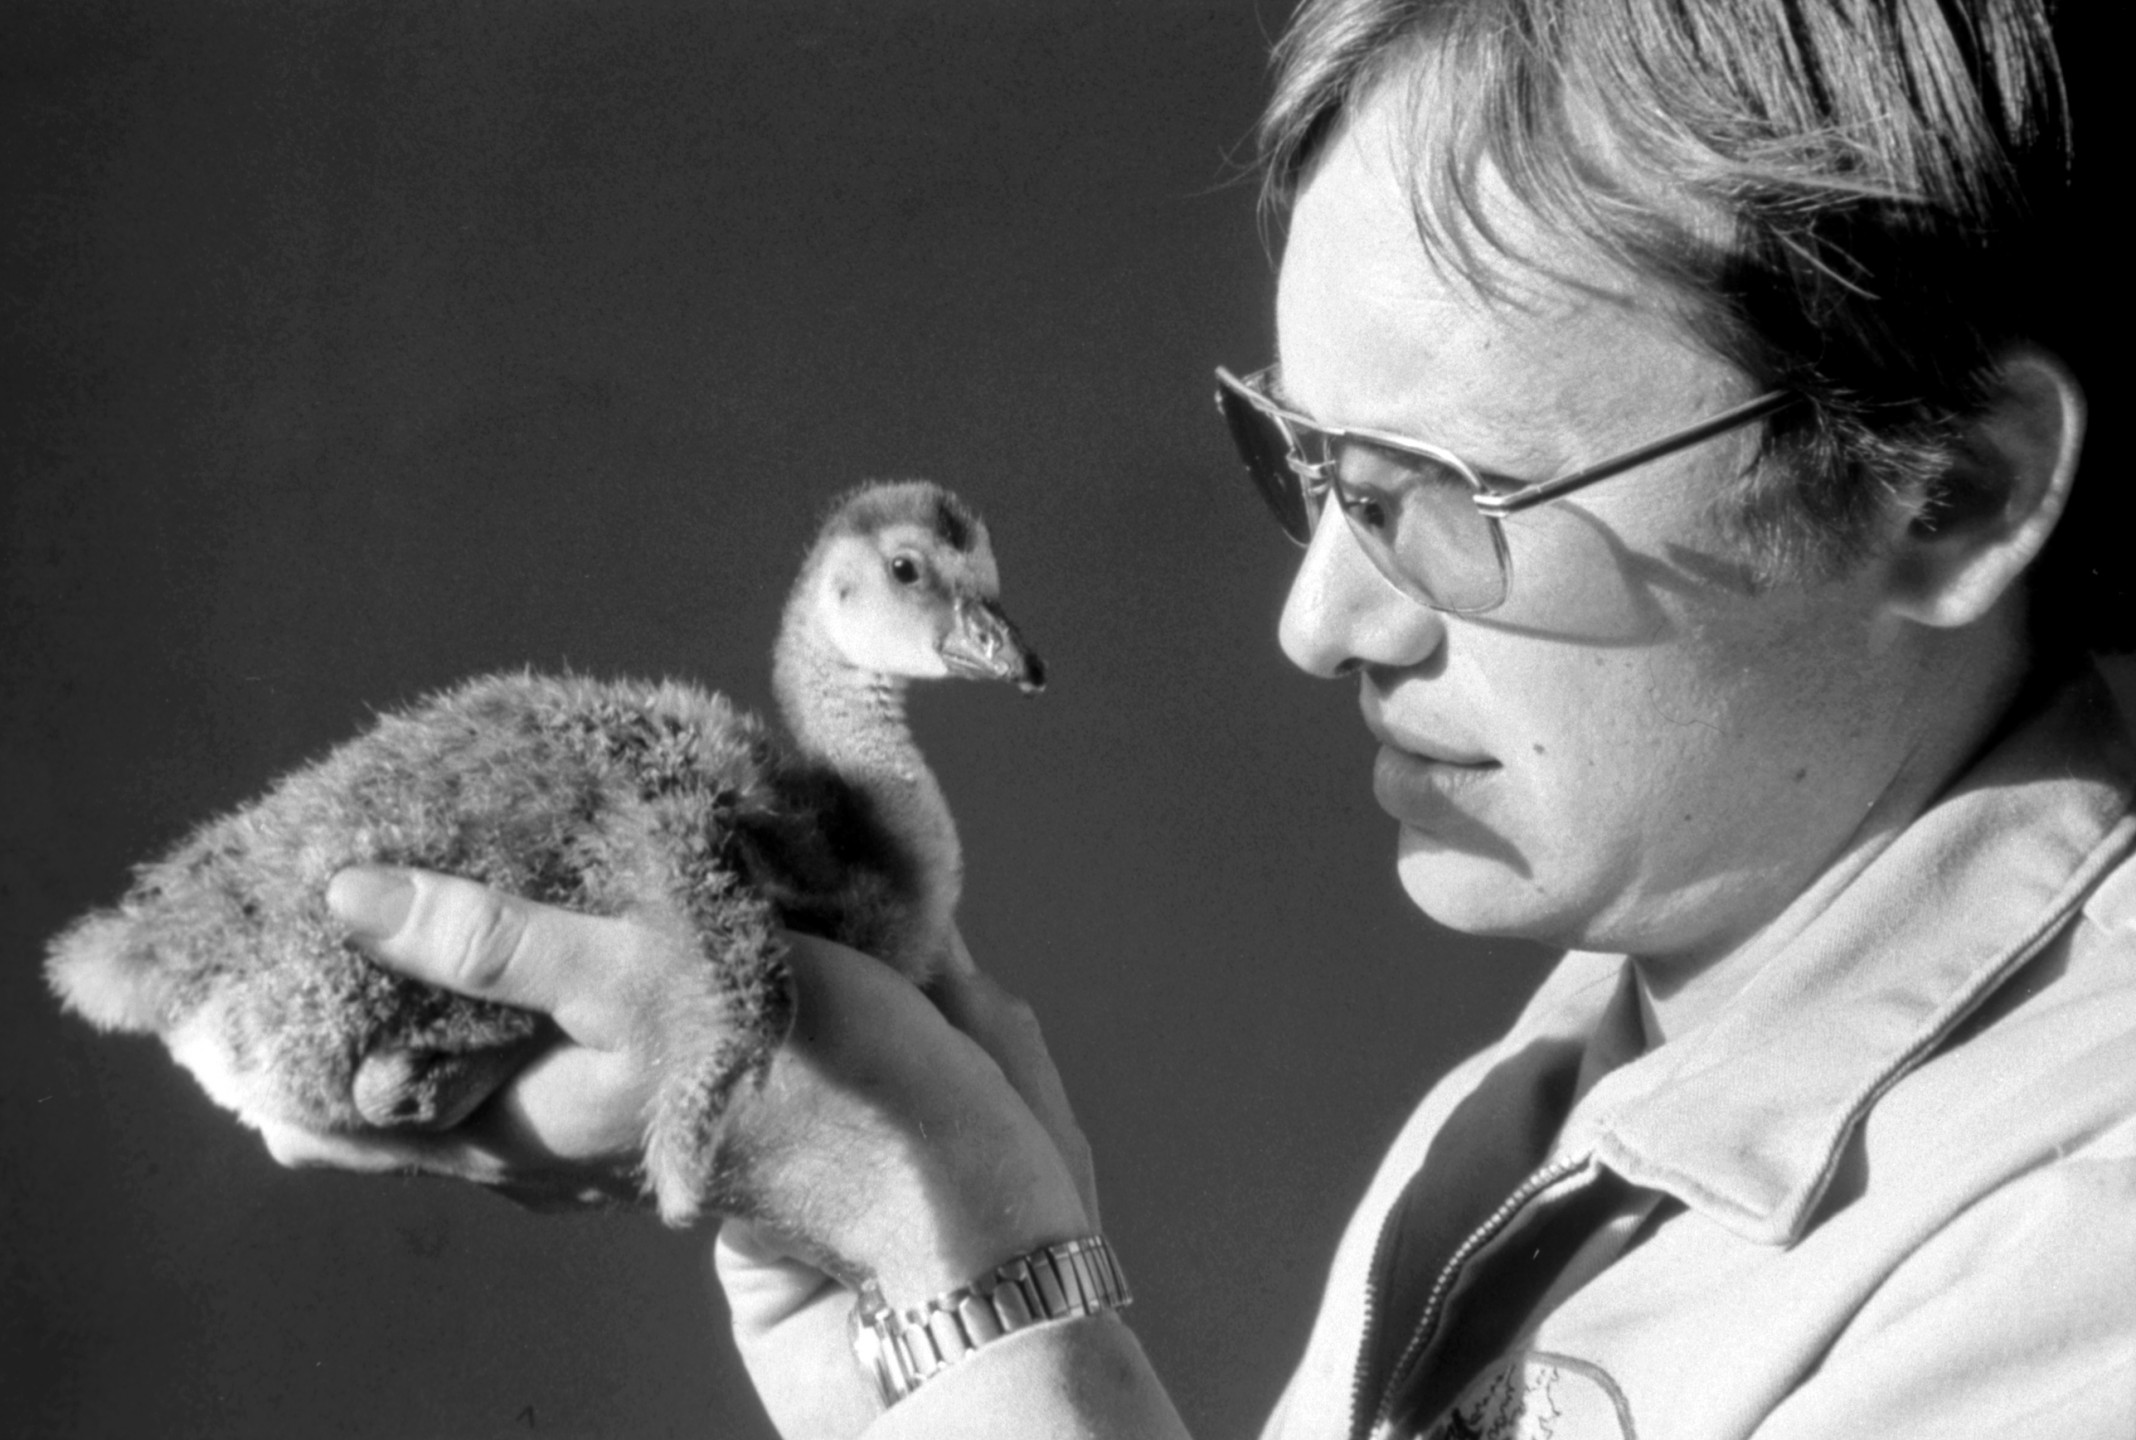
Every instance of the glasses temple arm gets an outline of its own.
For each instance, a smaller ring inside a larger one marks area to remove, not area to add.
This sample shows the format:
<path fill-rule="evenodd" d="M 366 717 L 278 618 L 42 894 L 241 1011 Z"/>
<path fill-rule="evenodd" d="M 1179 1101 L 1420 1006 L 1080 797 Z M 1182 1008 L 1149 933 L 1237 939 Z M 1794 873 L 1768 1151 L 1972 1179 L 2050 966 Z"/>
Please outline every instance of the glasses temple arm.
<path fill-rule="evenodd" d="M 1770 391 L 1682 430 L 1583 470 L 1504 493 L 1477 492 L 1473 498 L 1476 509 L 1495 520 L 1564 495 L 1737 428 L 1777 411 L 1798 398 L 1793 391 Z"/>

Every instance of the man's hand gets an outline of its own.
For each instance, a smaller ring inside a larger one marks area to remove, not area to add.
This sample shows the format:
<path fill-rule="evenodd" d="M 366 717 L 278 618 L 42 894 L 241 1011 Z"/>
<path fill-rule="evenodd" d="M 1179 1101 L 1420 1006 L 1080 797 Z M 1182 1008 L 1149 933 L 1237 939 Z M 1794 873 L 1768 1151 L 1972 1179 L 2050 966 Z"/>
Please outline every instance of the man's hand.
<path fill-rule="evenodd" d="M 849 1327 L 855 1293 L 805 1259 L 774 1228 L 735 1218 L 722 1226 L 715 1252 L 717 1273 L 729 1303 L 738 1347 L 769 1415 L 783 1435 L 837 1436 L 857 1434 L 879 1411 L 879 1402 L 852 1355 Z M 932 992 L 942 1014 L 992 1060 L 998 1074 L 1014 1086 L 1069 1168 L 1084 1217 L 1079 1234 L 1097 1233 L 1098 1211 L 1089 1153 L 1029 1007 L 974 970 L 965 956 L 961 967 L 936 981 Z M 1003 1242 L 938 1271 L 934 1280 L 909 1283 L 903 1291 L 886 1289 L 894 1303 L 912 1303 L 975 1279 L 997 1264 L 1046 1242 Z M 808 975 L 803 994 L 823 984 L 838 967 L 866 959 L 827 942 L 793 935 L 797 973 Z"/>
<path fill-rule="evenodd" d="M 442 1133 L 382 1132 L 328 1136 L 281 1125 L 264 1130 L 269 1151 L 284 1165 L 443 1175 L 473 1181 L 540 1208 L 636 1201 L 645 1108 L 661 1072 L 660 1029 L 653 999 L 689 960 L 663 932 L 631 922 L 587 916 L 506 896 L 469 881 L 419 871 L 360 866 L 336 876 L 328 892 L 329 906 L 380 964 L 441 988 L 545 1013 L 555 1020 L 562 1038 L 519 1071 L 464 1124 Z"/>
<path fill-rule="evenodd" d="M 723 1230 L 718 1260 L 745 1360 L 770 1411 L 788 1433 L 847 1433 L 874 1412 L 845 1337 L 853 1283 L 873 1277 L 893 1304 L 915 1304 L 1041 1245 L 1095 1232 L 1096 1210 L 1087 1151 L 1029 1009 L 974 972 L 940 980 L 935 1003 L 885 965 L 830 942 L 788 935 L 797 1014 L 760 1087 L 742 1087 L 724 1123 L 722 1204 L 744 1218 Z M 458 1176 L 542 1206 L 634 1200 L 646 1108 L 666 1065 L 689 1062 L 669 1049 L 662 1017 L 696 989 L 702 964 L 683 937 L 631 920 L 590 917 L 517 899 L 449 876 L 365 867 L 337 875 L 328 902 L 379 962 L 418 981 L 550 1015 L 561 1036 L 458 1128 L 440 1134 L 333 1136 L 270 1129 L 268 1147 L 282 1163 Z"/>

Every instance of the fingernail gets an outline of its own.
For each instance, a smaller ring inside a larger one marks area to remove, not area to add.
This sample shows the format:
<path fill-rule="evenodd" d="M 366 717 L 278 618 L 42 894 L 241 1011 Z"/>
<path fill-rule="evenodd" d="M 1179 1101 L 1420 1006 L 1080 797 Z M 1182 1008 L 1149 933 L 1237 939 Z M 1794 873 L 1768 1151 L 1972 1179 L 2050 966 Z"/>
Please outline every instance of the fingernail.
<path fill-rule="evenodd" d="M 362 866 L 341 870 L 330 881 L 326 899 L 333 914 L 364 938 L 384 939 L 397 933 L 406 919 L 413 902 L 414 888 L 412 881 L 400 871 L 386 867 Z"/>

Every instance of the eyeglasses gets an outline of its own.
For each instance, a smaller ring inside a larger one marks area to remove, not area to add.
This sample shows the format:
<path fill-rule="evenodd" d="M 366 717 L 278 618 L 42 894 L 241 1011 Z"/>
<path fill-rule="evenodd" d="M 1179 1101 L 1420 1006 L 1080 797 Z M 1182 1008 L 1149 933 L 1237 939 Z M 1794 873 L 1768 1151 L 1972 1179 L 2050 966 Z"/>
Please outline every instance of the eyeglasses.
<path fill-rule="evenodd" d="M 1551 480 L 1522 485 L 1497 477 L 1495 485 L 1458 456 L 1427 442 L 1375 430 L 1322 426 L 1279 403 L 1270 393 L 1273 367 L 1241 378 L 1219 367 L 1216 398 L 1249 476 L 1287 535 L 1301 546 L 1309 544 L 1327 494 L 1332 492 L 1364 552 L 1394 587 L 1432 609 L 1472 615 L 1497 608 L 1506 598 L 1511 563 L 1500 521 L 1504 518 L 1730 431 L 1774 412 L 1796 398 L 1788 391 L 1769 392 L 1659 440 Z"/>

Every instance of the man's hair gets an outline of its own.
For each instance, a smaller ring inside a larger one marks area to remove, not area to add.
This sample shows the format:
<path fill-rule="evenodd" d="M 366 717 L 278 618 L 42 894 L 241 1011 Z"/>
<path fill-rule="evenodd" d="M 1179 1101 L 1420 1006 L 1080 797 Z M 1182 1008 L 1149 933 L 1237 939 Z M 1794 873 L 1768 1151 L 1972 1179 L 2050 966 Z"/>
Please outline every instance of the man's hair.
<path fill-rule="evenodd" d="M 1368 93 L 1395 86 L 1414 111 L 1409 178 L 1420 241 L 1432 256 L 1489 290 L 1482 250 L 1514 252 L 1480 203 L 1480 176 L 1489 169 L 1539 218 L 1666 287 L 1692 333 L 1761 388 L 1785 388 L 1803 399 L 1770 421 L 1765 456 L 1722 507 L 1766 574 L 1836 572 L 1858 558 L 1876 522 L 1901 498 L 1956 517 L 1981 498 L 1959 492 L 1950 463 L 1960 420 L 1978 407 L 2003 347 L 2053 332 L 2043 315 L 2070 161 L 2064 89 L 2043 0 L 1308 0 L 1276 50 L 1277 86 L 1258 133 L 1265 198 L 1287 206 L 1331 133 Z M 2074 555 L 2068 524 L 2030 583 L 2034 639 L 2061 655 L 2128 644 L 2120 607 L 2082 593 L 2101 567 Z"/>

